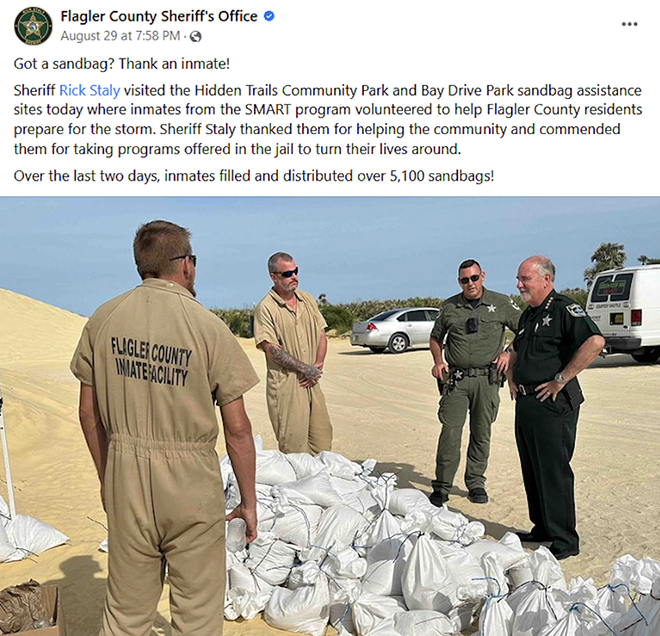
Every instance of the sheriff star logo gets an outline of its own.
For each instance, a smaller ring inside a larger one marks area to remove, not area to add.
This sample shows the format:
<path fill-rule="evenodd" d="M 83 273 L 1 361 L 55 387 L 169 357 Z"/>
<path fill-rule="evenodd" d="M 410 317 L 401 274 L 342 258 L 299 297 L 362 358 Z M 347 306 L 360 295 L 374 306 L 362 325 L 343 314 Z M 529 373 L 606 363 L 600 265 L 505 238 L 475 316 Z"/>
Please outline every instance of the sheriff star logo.
<path fill-rule="evenodd" d="M 546 315 L 542 320 L 543 326 L 550 326 L 550 323 L 553 319 L 550 315 Z"/>
<path fill-rule="evenodd" d="M 47 40 L 52 31 L 52 20 L 46 11 L 37 7 L 29 7 L 20 12 L 15 21 L 15 32 L 18 38 L 26 44 L 31 45 L 38 45 Z"/>
<path fill-rule="evenodd" d="M 495 307 L 492 303 L 491 305 L 487 306 L 488 312 L 491 313 L 495 312 L 496 310 L 496 305 Z"/>

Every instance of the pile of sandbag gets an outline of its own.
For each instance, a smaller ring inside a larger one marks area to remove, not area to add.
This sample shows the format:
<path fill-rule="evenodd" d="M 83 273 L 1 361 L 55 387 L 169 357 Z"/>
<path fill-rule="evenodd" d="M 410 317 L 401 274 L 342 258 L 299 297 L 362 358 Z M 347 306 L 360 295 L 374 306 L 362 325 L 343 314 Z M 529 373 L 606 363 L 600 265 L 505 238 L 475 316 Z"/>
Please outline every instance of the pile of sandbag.
<path fill-rule="evenodd" d="M 649 559 L 637 561 L 627 555 L 615 562 L 609 585 L 597 591 L 591 581 L 574 580 L 567 585 L 558 562 L 546 547 L 526 554 L 516 534 L 508 533 L 498 542 L 484 539 L 484 526 L 446 508 L 435 508 L 424 494 L 414 489 L 395 489 L 395 475 L 376 473 L 374 459 L 358 464 L 330 451 L 315 456 L 257 450 L 258 538 L 247 547 L 244 541 L 228 540 L 225 616 L 230 620 L 254 618 L 261 611 L 267 623 L 279 629 L 321 636 L 330 622 L 341 636 L 455 636 L 478 620 L 480 636 L 640 636 L 660 635 L 660 564 Z M 228 511 L 240 502 L 239 491 L 227 456 L 221 459 Z M 236 528 L 229 527 L 228 536 L 236 537 Z"/>

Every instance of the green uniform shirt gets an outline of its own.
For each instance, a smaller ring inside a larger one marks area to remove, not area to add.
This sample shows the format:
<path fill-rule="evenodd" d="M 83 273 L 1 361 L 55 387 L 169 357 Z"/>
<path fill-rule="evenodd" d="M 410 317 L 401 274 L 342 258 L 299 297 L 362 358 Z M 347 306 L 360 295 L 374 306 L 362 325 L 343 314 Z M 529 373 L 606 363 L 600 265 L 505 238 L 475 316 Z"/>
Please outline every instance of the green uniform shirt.
<path fill-rule="evenodd" d="M 448 299 L 444 302 L 430 336 L 441 343 L 447 335 L 444 347 L 444 359 L 450 366 L 464 369 L 471 368 L 483 368 L 489 366 L 502 351 L 504 339 L 504 330 L 506 326 L 515 333 L 518 327 L 521 311 L 509 297 L 483 288 L 482 296 L 475 308 L 461 293 Z M 469 318 L 476 318 L 476 332 L 468 333 L 467 322 Z"/>
<path fill-rule="evenodd" d="M 513 371 L 513 377 L 516 384 L 532 385 L 552 380 L 557 373 L 561 372 L 572 358 L 579 347 L 592 335 L 601 335 L 598 328 L 581 306 L 572 299 L 558 293 L 553 289 L 539 306 L 534 308 L 530 306 L 522 313 L 518 332 L 512 344 L 518 356 Z"/>

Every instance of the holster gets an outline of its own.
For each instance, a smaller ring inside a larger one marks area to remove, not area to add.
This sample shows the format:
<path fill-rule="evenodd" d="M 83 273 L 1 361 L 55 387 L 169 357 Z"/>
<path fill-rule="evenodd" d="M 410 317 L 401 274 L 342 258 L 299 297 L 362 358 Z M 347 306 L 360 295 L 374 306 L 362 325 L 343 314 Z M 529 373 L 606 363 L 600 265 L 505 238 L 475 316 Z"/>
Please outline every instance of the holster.
<path fill-rule="evenodd" d="M 585 400 L 582 390 L 577 378 L 576 376 L 566 384 L 562 390 L 569 406 L 571 411 L 577 409 Z"/>

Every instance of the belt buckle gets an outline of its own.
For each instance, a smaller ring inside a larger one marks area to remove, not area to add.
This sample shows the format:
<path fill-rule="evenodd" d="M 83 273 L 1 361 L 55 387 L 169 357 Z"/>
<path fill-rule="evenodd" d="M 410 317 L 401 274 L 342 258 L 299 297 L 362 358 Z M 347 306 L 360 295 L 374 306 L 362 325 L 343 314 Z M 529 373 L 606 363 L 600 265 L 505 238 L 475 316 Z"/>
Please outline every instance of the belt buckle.
<path fill-rule="evenodd" d="M 518 392 L 524 396 L 527 396 L 527 393 L 524 385 L 520 384 L 518 386 Z"/>

